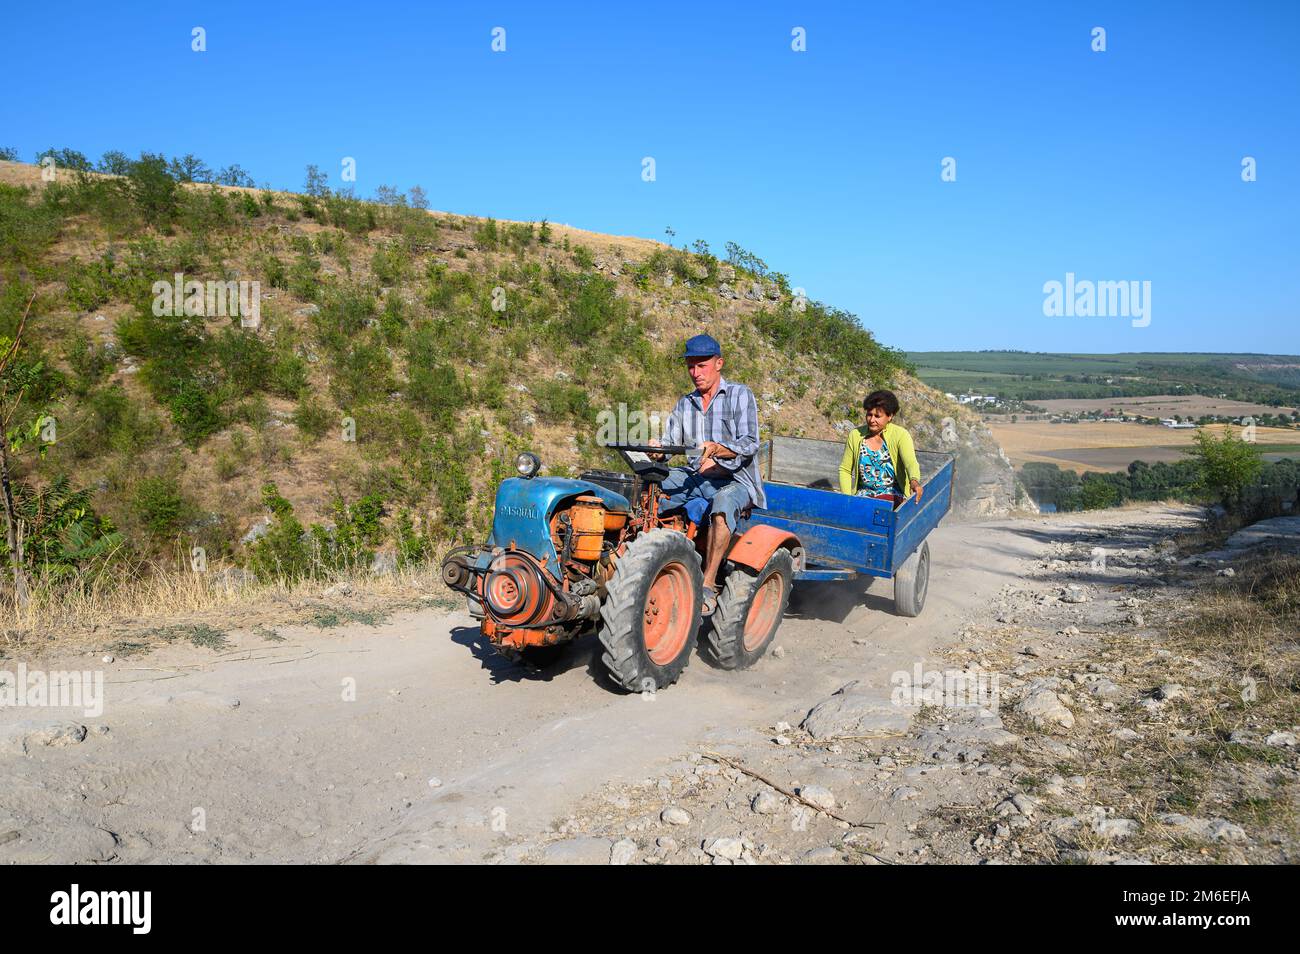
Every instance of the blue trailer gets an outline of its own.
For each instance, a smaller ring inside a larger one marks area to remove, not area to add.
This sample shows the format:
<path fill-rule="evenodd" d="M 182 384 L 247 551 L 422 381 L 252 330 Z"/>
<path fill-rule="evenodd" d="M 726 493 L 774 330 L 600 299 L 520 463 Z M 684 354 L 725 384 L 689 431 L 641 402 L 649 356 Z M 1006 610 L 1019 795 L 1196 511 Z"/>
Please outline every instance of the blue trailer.
<path fill-rule="evenodd" d="M 724 669 L 752 666 L 769 648 L 783 619 L 793 585 L 798 580 L 848 580 L 860 575 L 893 578 L 897 612 L 914 617 L 924 607 L 929 571 L 928 535 L 951 508 L 954 464 L 949 455 L 918 453 L 925 491 L 919 504 L 912 497 L 898 503 L 844 495 L 837 488 L 843 443 L 776 436 L 761 445 L 760 458 L 768 505 L 744 515 L 719 572 L 717 607 L 706 622 L 701 619 L 702 563 L 707 536 L 683 509 L 671 510 L 660 485 L 670 473 L 666 457 L 695 452 L 684 446 L 614 445 L 632 472 L 589 471 L 576 478 L 540 476 L 540 460 L 530 452 L 518 455 L 517 473 L 498 487 L 491 533 L 486 543 L 454 549 L 443 560 L 443 582 L 464 595 L 485 639 L 507 658 L 529 665 L 547 666 L 570 641 L 595 632 L 604 648 L 602 660 L 616 683 L 631 691 L 654 691 L 676 682 L 700 640 L 707 656 Z"/>
<path fill-rule="evenodd" d="M 840 442 L 778 436 L 763 443 L 760 461 L 768 507 L 754 510 L 740 528 L 742 532 L 759 523 L 793 533 L 803 550 L 793 573 L 794 580 L 849 580 L 861 575 L 894 579 L 896 608 L 900 615 L 917 616 L 923 608 L 927 591 L 930 559 L 927 538 L 951 509 L 956 460 L 949 454 L 918 452 L 924 490 L 919 505 L 912 495 L 896 506 L 887 501 L 839 493 L 838 475 L 844 444 Z"/>

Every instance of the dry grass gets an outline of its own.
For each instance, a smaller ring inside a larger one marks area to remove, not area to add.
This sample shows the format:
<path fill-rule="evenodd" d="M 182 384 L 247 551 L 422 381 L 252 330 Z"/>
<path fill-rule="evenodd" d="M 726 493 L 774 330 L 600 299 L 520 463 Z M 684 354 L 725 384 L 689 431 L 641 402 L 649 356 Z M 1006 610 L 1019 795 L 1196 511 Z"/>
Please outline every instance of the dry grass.
<path fill-rule="evenodd" d="M 316 580 L 257 582 L 219 568 L 200 573 L 169 567 L 149 566 L 127 580 L 99 578 L 74 591 L 37 582 L 30 605 L 22 610 L 8 603 L 0 611 L 0 656 L 107 646 L 122 637 L 162 643 L 176 626 L 212 626 L 221 631 L 264 628 L 272 633 L 276 624 L 301 624 L 317 618 L 330 602 L 347 604 L 343 621 L 373 617 L 379 612 L 415 605 L 458 606 L 442 585 L 437 565 L 427 564 L 378 575 L 363 571 L 335 574 Z"/>

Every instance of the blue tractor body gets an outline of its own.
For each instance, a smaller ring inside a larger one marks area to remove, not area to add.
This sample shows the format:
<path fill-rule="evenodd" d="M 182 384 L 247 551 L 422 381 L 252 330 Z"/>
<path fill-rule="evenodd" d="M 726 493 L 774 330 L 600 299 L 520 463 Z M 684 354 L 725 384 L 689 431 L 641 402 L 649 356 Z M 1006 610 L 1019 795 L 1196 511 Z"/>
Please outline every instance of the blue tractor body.
<path fill-rule="evenodd" d="M 509 548 L 523 550 L 548 567 L 558 567 L 558 558 L 550 528 L 550 520 L 560 502 L 582 495 L 597 496 L 608 510 L 625 513 L 630 510 L 630 503 L 625 497 L 600 485 L 585 480 L 556 477 L 516 478 L 505 479 L 498 489 L 491 533 L 488 542 L 489 550 L 479 557 L 484 566 L 491 560 L 491 548 Z"/>

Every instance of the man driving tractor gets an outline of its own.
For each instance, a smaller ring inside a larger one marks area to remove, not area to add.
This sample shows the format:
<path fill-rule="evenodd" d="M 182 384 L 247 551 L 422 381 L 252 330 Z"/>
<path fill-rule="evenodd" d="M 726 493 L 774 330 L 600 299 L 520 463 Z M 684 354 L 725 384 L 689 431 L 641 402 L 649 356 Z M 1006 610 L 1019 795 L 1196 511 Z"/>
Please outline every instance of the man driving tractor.
<path fill-rule="evenodd" d="M 662 511 L 684 508 L 689 518 L 703 529 L 705 514 L 709 514 L 704 570 L 702 615 L 712 615 L 718 605 L 717 574 L 742 514 L 751 507 L 767 506 L 758 466 L 759 426 L 756 400 L 750 387 L 722 378 L 723 358 L 718 340 L 700 333 L 687 341 L 683 357 L 695 390 L 680 398 L 670 416 L 663 434 L 668 445 L 699 445 L 702 453 L 688 458 L 688 467 L 673 467 L 661 487 L 667 497 Z M 666 455 L 653 455 L 662 460 Z"/>

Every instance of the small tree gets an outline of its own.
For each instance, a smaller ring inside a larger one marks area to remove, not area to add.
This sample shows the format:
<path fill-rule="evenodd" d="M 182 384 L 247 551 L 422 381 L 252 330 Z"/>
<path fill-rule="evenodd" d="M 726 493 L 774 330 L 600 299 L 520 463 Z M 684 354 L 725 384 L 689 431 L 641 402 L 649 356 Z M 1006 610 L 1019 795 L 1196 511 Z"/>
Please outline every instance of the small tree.
<path fill-rule="evenodd" d="M 1236 436 L 1226 425 L 1221 438 L 1215 439 L 1207 429 L 1198 430 L 1195 436 L 1195 446 L 1187 450 L 1197 467 L 1199 484 L 1202 489 L 1217 496 L 1226 508 L 1232 509 L 1240 505 L 1244 490 L 1258 480 L 1263 464 L 1258 448 Z"/>
<path fill-rule="evenodd" d="M 248 188 L 255 188 L 255 183 L 252 176 L 238 164 L 233 164 L 224 168 L 217 173 L 213 180 L 216 184 Z"/>
<path fill-rule="evenodd" d="M 329 195 L 328 178 L 315 164 L 307 165 L 304 191 L 307 195 L 316 198 L 323 198 Z"/>
<path fill-rule="evenodd" d="M 375 190 L 375 197 L 374 201 L 381 205 L 392 206 L 406 206 L 406 197 L 394 187 L 382 184 Z"/>
<path fill-rule="evenodd" d="M 185 156 L 172 158 L 170 165 L 170 171 L 173 178 L 182 183 L 203 183 L 211 180 L 211 170 L 201 159 L 191 154 L 186 154 Z"/>
<path fill-rule="evenodd" d="M 119 176 L 125 176 L 130 172 L 131 161 L 125 153 L 115 150 L 109 150 L 103 154 L 97 166 L 97 171 L 107 174 Z"/>
<path fill-rule="evenodd" d="M 0 429 L 4 432 L 0 439 L 0 490 L 2 494 L 6 523 L 7 549 L 13 576 L 15 602 L 21 608 L 26 608 L 29 598 L 20 519 L 15 504 L 11 473 L 9 424 L 18 411 L 25 393 L 39 373 L 39 367 L 27 366 L 17 360 L 23 330 L 35 296 L 34 291 L 28 301 L 22 317 L 12 339 L 0 338 Z M 13 446 L 16 450 L 22 443 L 21 435 L 14 434 Z"/>
<path fill-rule="evenodd" d="M 125 184 L 125 191 L 147 223 L 161 229 L 169 225 L 176 215 L 179 207 L 179 188 L 175 179 L 170 173 L 167 160 L 161 155 L 142 153 L 141 157 L 131 164 Z"/>

